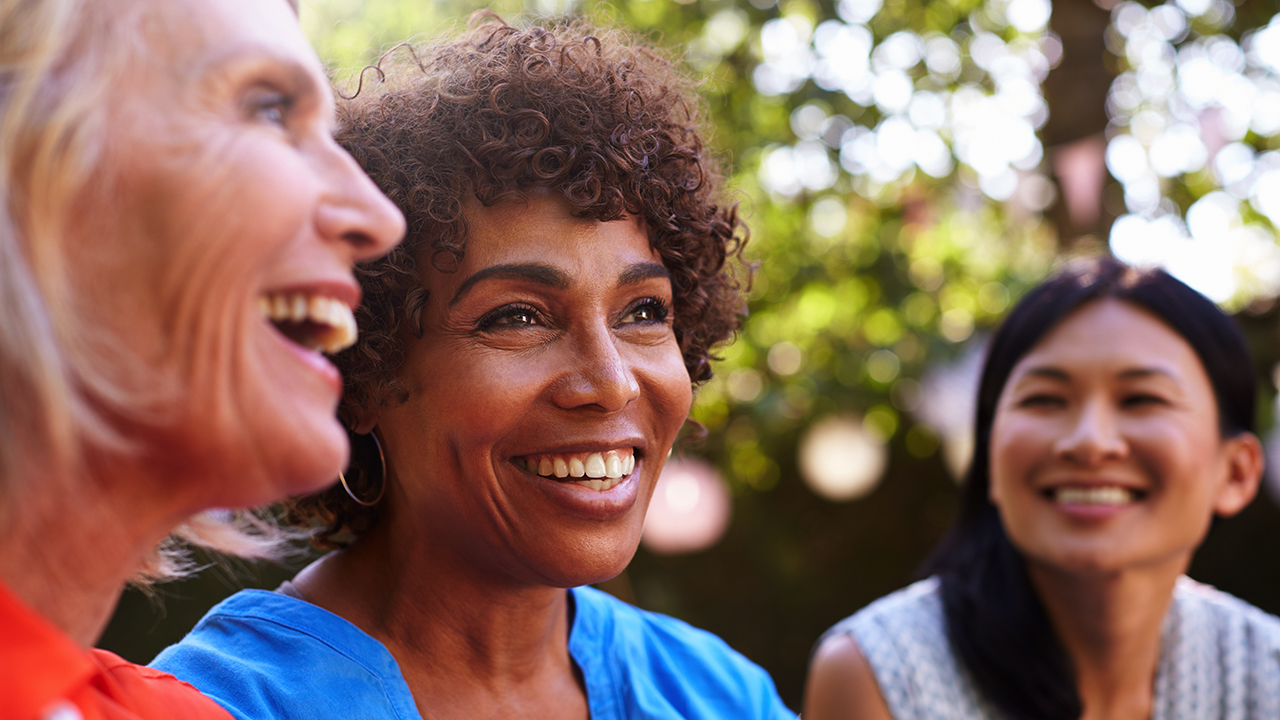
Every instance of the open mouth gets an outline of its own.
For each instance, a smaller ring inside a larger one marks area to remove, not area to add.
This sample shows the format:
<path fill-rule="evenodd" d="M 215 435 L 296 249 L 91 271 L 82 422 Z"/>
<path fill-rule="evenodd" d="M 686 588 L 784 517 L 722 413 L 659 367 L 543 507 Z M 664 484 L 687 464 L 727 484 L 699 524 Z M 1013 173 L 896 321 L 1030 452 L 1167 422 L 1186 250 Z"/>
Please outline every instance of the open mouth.
<path fill-rule="evenodd" d="M 532 455 L 514 458 L 516 465 L 529 472 L 539 476 L 570 482 L 599 491 L 609 490 L 631 474 L 636 464 L 634 447 L 602 452 L 549 454 Z"/>
<path fill-rule="evenodd" d="M 1091 487 L 1071 486 L 1062 486 L 1045 489 L 1041 494 L 1048 499 L 1058 504 L 1104 506 L 1118 506 L 1140 501 L 1145 498 L 1146 492 L 1139 490 L 1121 486 L 1095 486 Z"/>
<path fill-rule="evenodd" d="M 269 293 L 259 297 L 258 302 L 261 315 L 273 324 L 280 333 L 293 342 L 311 350 L 333 354 L 353 345 L 358 336 L 356 322 L 351 308 L 344 302 L 324 295 L 300 293 Z"/>

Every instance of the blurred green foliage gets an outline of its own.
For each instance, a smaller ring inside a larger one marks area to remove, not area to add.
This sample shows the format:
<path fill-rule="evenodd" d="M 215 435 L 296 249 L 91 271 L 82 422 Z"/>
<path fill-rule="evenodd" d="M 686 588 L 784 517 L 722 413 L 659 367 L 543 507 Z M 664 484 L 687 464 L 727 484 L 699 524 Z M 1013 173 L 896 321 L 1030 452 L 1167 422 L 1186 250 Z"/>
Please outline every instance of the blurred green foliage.
<path fill-rule="evenodd" d="M 792 112 L 809 104 L 871 126 L 878 114 L 810 81 L 789 94 L 766 96 L 751 81 L 762 56 L 760 27 L 778 17 L 805 17 L 811 27 L 838 14 L 827 0 L 752 0 L 592 0 L 569 7 L 568 0 L 499 0 L 485 5 L 505 16 L 570 12 L 635 29 L 681 60 L 700 78 L 712 131 L 711 144 L 730 170 L 728 185 L 752 228 L 748 255 L 758 266 L 746 325 L 698 396 L 693 416 L 708 429 L 706 438 L 677 450 L 707 458 L 720 468 L 735 498 L 734 519 L 725 538 L 709 551 L 670 558 L 641 550 L 626 573 L 605 588 L 650 609 L 671 613 L 717 633 L 774 674 L 786 701 L 798 710 L 809 650 L 823 629 L 878 596 L 904 585 L 949 523 L 958 500 L 955 484 L 944 465 L 938 431 L 913 415 L 927 368 L 953 360 L 1056 262 L 1058 234 L 1044 217 L 986 199 L 963 163 L 942 179 L 915 172 L 888 191 L 868 192 L 864 179 L 843 171 L 827 189 L 784 196 L 764 187 L 760 168 L 771 149 L 796 143 Z M 465 19 L 478 6 L 468 0 L 303 0 L 302 23 L 342 88 L 381 52 L 402 40 L 428 38 Z M 887 443 L 889 466 L 879 487 L 865 499 L 840 504 L 818 498 L 800 479 L 796 455 L 801 435 L 815 420 L 834 414 L 861 417 L 867 430 Z M 217 574 L 165 590 L 172 616 L 160 624 L 140 595 L 128 595 L 103 644 L 140 661 L 181 635 L 201 609 L 231 590 L 225 576 Z M 1235 542 L 1280 549 L 1280 539 L 1258 529 L 1276 521 L 1276 508 L 1261 500 L 1226 540 L 1212 539 L 1197 573 L 1273 611 L 1280 609 L 1280 584 L 1243 575 Z M 869 25 L 878 40 L 904 28 L 949 34 L 972 13 L 993 12 L 978 0 L 887 0 Z M 1274 317 L 1263 315 L 1250 331 L 1275 348 Z M 247 583 L 274 586 L 287 572 L 268 568 Z"/>

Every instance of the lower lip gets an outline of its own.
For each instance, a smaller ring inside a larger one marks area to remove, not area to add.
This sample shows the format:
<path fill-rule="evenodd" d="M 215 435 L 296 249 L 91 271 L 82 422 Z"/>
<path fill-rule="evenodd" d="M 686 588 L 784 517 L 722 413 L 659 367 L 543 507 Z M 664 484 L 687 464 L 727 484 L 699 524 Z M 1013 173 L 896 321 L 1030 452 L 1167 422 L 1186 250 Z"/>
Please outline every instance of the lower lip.
<path fill-rule="evenodd" d="M 643 464 L 638 458 L 632 472 L 611 488 L 603 491 L 581 486 L 574 481 L 543 477 L 517 468 L 518 472 L 535 484 L 542 492 L 574 514 L 584 518 L 599 521 L 615 520 L 627 514 L 635 506 L 638 495 L 640 471 Z"/>

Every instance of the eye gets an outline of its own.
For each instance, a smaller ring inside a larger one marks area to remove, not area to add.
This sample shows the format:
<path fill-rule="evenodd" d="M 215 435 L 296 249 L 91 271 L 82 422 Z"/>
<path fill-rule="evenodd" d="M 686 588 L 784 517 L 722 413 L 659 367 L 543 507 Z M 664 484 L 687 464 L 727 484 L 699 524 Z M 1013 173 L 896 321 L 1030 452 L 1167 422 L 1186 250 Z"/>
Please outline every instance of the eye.
<path fill-rule="evenodd" d="M 651 297 L 640 300 L 629 309 L 623 318 L 623 324 L 653 324 L 664 323 L 670 315 L 669 305 L 661 299 Z"/>
<path fill-rule="evenodd" d="M 476 324 L 477 330 L 482 331 L 488 331 L 510 326 L 529 326 L 546 325 L 541 315 L 534 307 L 521 304 L 511 304 L 494 309 L 484 315 Z"/>
<path fill-rule="evenodd" d="M 1025 396 L 1018 401 L 1017 406 L 1027 408 L 1058 408 L 1065 407 L 1066 401 L 1063 397 L 1048 393 L 1033 393 Z"/>
<path fill-rule="evenodd" d="M 282 128 L 286 126 L 291 111 L 295 104 L 295 99 L 288 94 L 276 91 L 260 91 L 252 94 L 247 103 L 248 107 L 248 113 L 252 119 L 268 123 Z"/>
<path fill-rule="evenodd" d="M 1159 396 L 1147 393 L 1131 393 L 1121 398 L 1121 406 L 1127 408 L 1137 408 L 1146 406 L 1161 405 L 1166 403 L 1165 399 Z"/>

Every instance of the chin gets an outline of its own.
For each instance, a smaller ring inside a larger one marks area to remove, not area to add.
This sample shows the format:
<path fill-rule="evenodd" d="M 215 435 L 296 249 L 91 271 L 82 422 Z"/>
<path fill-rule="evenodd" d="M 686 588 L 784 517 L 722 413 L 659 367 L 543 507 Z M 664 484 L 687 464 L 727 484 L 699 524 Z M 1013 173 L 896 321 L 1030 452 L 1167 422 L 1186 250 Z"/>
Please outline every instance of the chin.
<path fill-rule="evenodd" d="M 345 468 L 349 455 L 349 443 L 346 433 L 336 418 L 331 415 L 315 425 L 315 430 L 288 441 L 269 444 L 262 448 L 264 464 L 269 469 L 263 476 L 259 485 L 267 497 L 258 504 L 273 502 L 287 496 L 311 494 L 336 483 L 339 472 Z"/>
<path fill-rule="evenodd" d="M 1125 563 L 1116 557 L 1115 552 L 1098 549 L 1078 549 L 1059 552 L 1049 557 L 1045 557 L 1032 561 L 1037 565 L 1054 574 L 1082 578 L 1100 578 L 1114 575 L 1124 569 Z"/>
<path fill-rule="evenodd" d="M 593 542 L 575 543 L 575 548 L 562 554 L 561 559 L 569 562 L 558 563 L 553 567 L 544 567 L 541 573 L 547 580 L 547 584 L 554 587 L 568 588 L 599 583 L 616 577 L 626 569 L 638 548 L 639 541 L 638 534 L 633 541 L 620 541 L 612 539 Z"/>
<path fill-rule="evenodd" d="M 310 494 L 326 487 L 336 481 L 339 471 L 345 467 L 349 451 L 348 439 L 342 426 L 332 414 L 316 413 L 294 415 L 261 412 L 236 414 L 241 420 L 219 428 L 210 427 L 207 421 L 190 432 L 202 448 L 180 459 L 187 469 L 204 468 L 201 480 L 210 484 L 206 504 L 215 507 L 252 507 L 266 505 L 292 495 Z M 219 429 L 223 431 L 220 439 L 216 439 Z"/>

